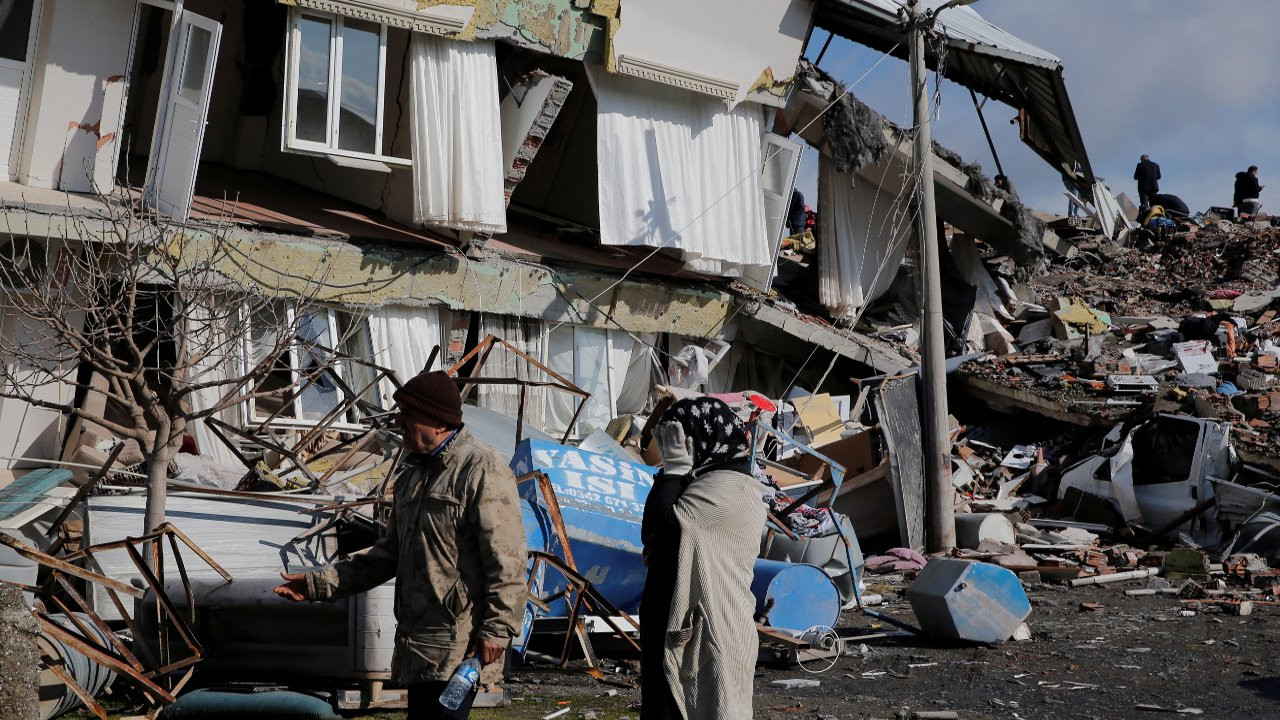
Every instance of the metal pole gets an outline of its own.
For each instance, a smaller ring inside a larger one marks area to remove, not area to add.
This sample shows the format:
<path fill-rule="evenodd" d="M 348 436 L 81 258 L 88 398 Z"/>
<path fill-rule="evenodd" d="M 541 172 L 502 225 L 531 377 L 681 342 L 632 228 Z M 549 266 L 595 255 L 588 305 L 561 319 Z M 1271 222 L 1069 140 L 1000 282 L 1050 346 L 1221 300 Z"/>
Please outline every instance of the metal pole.
<path fill-rule="evenodd" d="M 922 425 L 926 478 L 928 488 L 929 549 L 933 551 L 946 551 L 955 547 L 955 534 L 953 501 L 954 489 L 951 481 L 945 365 L 945 354 L 938 241 L 937 231 L 930 113 L 921 0 L 912 0 L 909 7 L 910 37 L 910 54 L 915 132 L 914 157 L 918 167 L 917 196 L 919 207 L 918 237 L 920 242 L 922 315 L 921 330 L 921 367 L 924 396 Z"/>
<path fill-rule="evenodd" d="M 1002 175 L 1004 174 L 999 158 L 982 111 L 982 106 L 978 101 L 976 94 L 971 88 L 970 90 L 971 97 L 979 118 L 985 136 L 994 160 L 998 173 Z"/>

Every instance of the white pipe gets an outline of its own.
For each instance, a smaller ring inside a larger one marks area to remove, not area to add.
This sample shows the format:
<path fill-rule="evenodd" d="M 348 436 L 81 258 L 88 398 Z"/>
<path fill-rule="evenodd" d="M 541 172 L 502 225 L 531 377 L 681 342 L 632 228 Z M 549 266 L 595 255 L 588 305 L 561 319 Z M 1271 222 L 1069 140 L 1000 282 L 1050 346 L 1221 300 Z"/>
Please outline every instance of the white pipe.
<path fill-rule="evenodd" d="M 1111 583 L 1150 577 L 1158 574 L 1159 568 L 1151 567 L 1132 571 L 1103 575 L 1098 575 L 1070 580 L 1069 583 L 1072 587 L 1079 586 Z"/>

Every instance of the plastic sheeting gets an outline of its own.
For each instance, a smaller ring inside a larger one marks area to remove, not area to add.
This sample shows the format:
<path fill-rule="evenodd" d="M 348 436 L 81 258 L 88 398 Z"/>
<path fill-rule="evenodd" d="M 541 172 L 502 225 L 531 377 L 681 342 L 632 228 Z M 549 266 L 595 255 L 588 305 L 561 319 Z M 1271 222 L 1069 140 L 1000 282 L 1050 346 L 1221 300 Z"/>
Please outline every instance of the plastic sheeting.
<path fill-rule="evenodd" d="M 506 222 L 498 80 L 495 51 L 493 42 L 459 42 L 413 32 L 410 49 L 411 127 L 411 148 L 415 223 L 488 233 L 506 232 Z"/>
<path fill-rule="evenodd" d="M 437 345 L 446 346 L 443 336 L 440 309 L 433 307 L 384 306 L 370 313 L 368 319 L 373 355 L 376 363 L 394 371 L 401 382 L 406 381 L 425 369 L 432 350 Z M 383 408 L 391 408 L 394 404 L 392 398 L 395 388 L 394 384 L 385 379 L 378 384 Z M 440 369 L 440 360 L 444 356 L 443 349 L 430 369 Z"/>
<path fill-rule="evenodd" d="M 905 194 L 900 198 L 862 178 L 838 172 L 832 159 L 824 155 L 820 160 L 819 182 L 820 230 L 820 300 L 836 320 L 852 320 L 856 318 L 861 309 L 888 290 L 894 280 L 913 233 L 913 220 Z"/>
<path fill-rule="evenodd" d="M 762 112 L 758 104 L 744 103 L 730 111 L 716 98 L 634 78 L 617 76 L 586 65 L 598 106 L 597 125 L 598 181 L 601 239 L 603 245 L 630 245 L 676 248 L 692 269 L 710 274 L 741 275 L 742 266 L 772 266 L 773 258 L 765 227 L 761 177 Z"/>

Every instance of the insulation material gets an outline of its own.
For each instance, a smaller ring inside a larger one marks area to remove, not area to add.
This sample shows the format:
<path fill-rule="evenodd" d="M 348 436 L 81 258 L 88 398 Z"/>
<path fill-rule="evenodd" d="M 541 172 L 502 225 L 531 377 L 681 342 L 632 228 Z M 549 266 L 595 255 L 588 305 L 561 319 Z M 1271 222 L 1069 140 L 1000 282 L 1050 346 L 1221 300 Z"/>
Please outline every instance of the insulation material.
<path fill-rule="evenodd" d="M 824 155 L 830 154 L 840 172 L 852 173 L 879 162 L 890 148 L 885 136 L 886 121 L 881 115 L 860 101 L 832 76 L 803 58 L 799 64 L 800 76 L 809 88 L 836 105 L 822 115 L 825 142 Z"/>
<path fill-rule="evenodd" d="M 434 347 L 444 344 L 440 310 L 434 307 L 384 306 L 370 313 L 368 320 L 374 360 L 378 364 L 394 371 L 401 382 L 405 382 L 424 369 L 441 369 L 441 359 L 444 355 L 443 348 L 431 368 L 425 366 Z M 393 407 L 392 395 L 396 387 L 388 380 L 382 380 L 378 386 L 383 408 Z"/>
<path fill-rule="evenodd" d="M 889 289 L 905 254 L 913 229 L 908 203 L 868 182 L 855 182 L 852 176 L 839 172 L 832 160 L 824 154 L 820 159 L 819 184 L 820 228 L 820 300 L 837 321 L 853 321 L 864 307 Z"/>
<path fill-rule="evenodd" d="M 633 78 L 611 75 L 587 64 L 588 75 L 598 102 L 597 129 L 598 177 L 601 244 L 677 248 L 692 269 L 710 274 L 740 275 L 744 266 L 772 267 L 773 258 L 766 231 L 760 171 L 763 129 L 761 107 L 747 102 L 730 111 L 716 98 Z"/>
<path fill-rule="evenodd" d="M 496 57 L 493 42 L 458 42 L 413 32 L 410 51 L 411 133 L 415 223 L 488 233 L 506 232 L 504 171 Z"/>

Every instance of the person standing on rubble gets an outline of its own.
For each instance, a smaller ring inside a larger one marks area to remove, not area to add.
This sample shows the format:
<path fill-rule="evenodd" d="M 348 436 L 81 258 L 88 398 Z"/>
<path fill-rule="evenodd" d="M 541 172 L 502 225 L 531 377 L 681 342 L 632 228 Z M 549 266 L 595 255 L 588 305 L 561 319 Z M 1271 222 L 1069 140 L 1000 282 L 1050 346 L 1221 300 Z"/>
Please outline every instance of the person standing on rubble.
<path fill-rule="evenodd" d="M 664 464 L 646 501 L 641 534 L 648 568 L 641 601 L 641 720 L 717 719 L 736 720 L 752 717 L 753 678 L 758 646 L 753 614 L 756 605 L 750 587 L 765 514 L 762 486 L 751 473 L 748 438 L 743 423 L 723 401 L 704 397 L 676 402 L 663 416 L 654 433 Z"/>
<path fill-rule="evenodd" d="M 455 381 L 442 371 L 417 374 L 395 393 L 406 452 L 393 491 L 393 501 L 385 532 L 373 547 L 313 573 L 281 573 L 286 582 L 274 591 L 292 601 L 329 601 L 363 592 L 395 578 L 396 637 L 392 668 L 393 681 L 408 687 L 408 719 L 467 718 L 475 694 L 474 689 L 456 710 L 447 710 L 438 700 L 455 669 L 465 660 L 476 656 L 484 666 L 500 660 L 520 628 L 525 598 L 526 546 L 516 485 L 508 465 L 496 450 L 476 440 L 462 424 L 462 403 Z"/>
<path fill-rule="evenodd" d="M 1160 169 L 1158 164 L 1150 160 L 1149 155 L 1143 154 L 1135 169 L 1134 178 L 1137 182 L 1140 204 L 1140 211 L 1144 211 L 1150 208 L 1152 204 L 1151 196 L 1159 192 L 1159 181 L 1161 177 Z"/>
<path fill-rule="evenodd" d="M 1235 179 L 1233 204 L 1241 214 L 1251 216 L 1257 214 L 1261 208 L 1259 197 L 1264 186 L 1260 184 L 1257 175 L 1259 169 L 1256 165 L 1249 167 L 1247 171 L 1238 172 Z"/>

